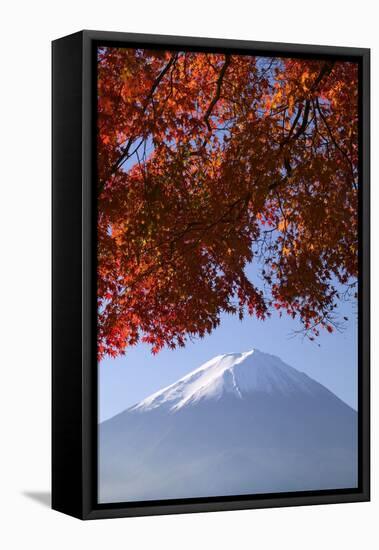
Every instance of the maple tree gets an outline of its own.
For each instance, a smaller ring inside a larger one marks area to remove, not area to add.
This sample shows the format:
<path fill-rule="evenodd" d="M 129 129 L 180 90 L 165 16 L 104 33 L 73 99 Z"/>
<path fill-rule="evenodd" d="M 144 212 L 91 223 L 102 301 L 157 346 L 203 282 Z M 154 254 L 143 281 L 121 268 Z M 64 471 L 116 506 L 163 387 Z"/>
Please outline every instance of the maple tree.
<path fill-rule="evenodd" d="M 315 338 L 322 326 L 331 332 L 336 322 L 334 314 L 341 293 L 355 292 L 358 263 L 358 66 L 346 61 L 257 57 L 227 54 L 118 48 L 99 48 L 98 55 L 98 356 L 117 356 L 139 341 L 148 342 L 155 354 L 163 347 L 183 346 L 187 338 L 208 334 L 219 324 L 222 311 L 243 316 L 248 313 L 264 320 L 274 308 L 300 320 L 308 337 Z M 253 283 L 246 273 L 246 266 L 253 266 L 262 284 Z"/>

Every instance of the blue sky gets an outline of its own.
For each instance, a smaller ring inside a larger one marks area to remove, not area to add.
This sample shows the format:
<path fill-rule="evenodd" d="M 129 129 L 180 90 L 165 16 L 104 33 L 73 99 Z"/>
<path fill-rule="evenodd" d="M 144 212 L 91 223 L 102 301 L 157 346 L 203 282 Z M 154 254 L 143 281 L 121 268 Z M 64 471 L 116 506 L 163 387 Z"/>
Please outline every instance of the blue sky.
<path fill-rule="evenodd" d="M 130 349 L 125 356 L 114 359 L 104 359 L 99 366 L 99 420 L 102 421 L 120 412 L 161 388 L 174 382 L 215 355 L 232 352 L 241 352 L 256 348 L 262 351 L 276 355 L 293 367 L 304 372 L 327 387 L 353 408 L 357 408 L 357 326 L 356 305 L 349 303 L 340 304 L 339 313 L 341 317 L 346 315 L 349 319 L 343 331 L 330 334 L 326 331 L 322 332 L 316 343 L 312 342 L 298 335 L 293 336 L 293 331 L 298 329 L 299 325 L 287 316 L 280 317 L 274 313 L 272 318 L 262 321 L 247 316 L 241 323 L 237 316 L 223 315 L 220 326 L 204 339 L 188 343 L 185 348 L 174 350 L 163 350 L 156 356 L 151 355 L 149 346 L 141 344 Z"/>

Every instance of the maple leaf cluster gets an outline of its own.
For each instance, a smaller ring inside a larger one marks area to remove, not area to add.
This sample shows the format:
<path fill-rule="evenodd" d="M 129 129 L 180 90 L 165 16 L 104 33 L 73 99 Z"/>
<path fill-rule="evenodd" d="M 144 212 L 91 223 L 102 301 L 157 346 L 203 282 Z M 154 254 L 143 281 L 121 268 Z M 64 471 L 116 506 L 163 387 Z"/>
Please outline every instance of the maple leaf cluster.
<path fill-rule="evenodd" d="M 315 338 L 321 326 L 332 332 L 335 321 L 334 313 L 342 292 L 355 292 L 358 264 L 358 67 L 352 62 L 274 58 L 208 53 L 119 48 L 98 50 L 98 356 L 117 356 L 140 341 L 150 344 L 154 354 L 164 347 L 184 346 L 187 338 L 206 335 L 219 325 L 222 312 L 243 316 L 247 314 L 263 319 L 274 309 L 300 320 L 309 338 Z M 258 287 L 246 274 L 247 265 L 255 269 L 262 284 Z"/>

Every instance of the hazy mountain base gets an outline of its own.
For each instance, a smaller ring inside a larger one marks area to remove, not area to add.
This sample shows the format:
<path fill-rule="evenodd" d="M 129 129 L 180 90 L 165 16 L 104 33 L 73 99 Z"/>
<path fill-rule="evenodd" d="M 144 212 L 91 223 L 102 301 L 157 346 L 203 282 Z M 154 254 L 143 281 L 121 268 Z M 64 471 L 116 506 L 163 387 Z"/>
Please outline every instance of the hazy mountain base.
<path fill-rule="evenodd" d="M 242 399 L 233 394 L 226 394 L 216 400 L 204 399 L 173 412 L 163 408 L 148 410 L 128 410 L 99 425 L 99 502 L 109 502 L 183 498 L 346 488 L 357 487 L 357 414 L 324 387 L 312 381 L 314 385 L 312 393 L 295 392 L 291 395 L 283 395 L 277 392 L 253 392 Z"/>

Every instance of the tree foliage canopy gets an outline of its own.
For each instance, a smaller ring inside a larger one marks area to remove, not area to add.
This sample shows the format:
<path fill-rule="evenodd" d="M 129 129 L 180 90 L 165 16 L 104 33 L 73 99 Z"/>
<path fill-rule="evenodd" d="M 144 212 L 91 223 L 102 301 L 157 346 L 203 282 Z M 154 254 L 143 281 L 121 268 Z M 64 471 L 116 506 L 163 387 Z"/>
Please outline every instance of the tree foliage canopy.
<path fill-rule="evenodd" d="M 316 337 L 321 326 L 332 332 L 335 308 L 342 291 L 353 289 L 357 274 L 358 128 L 358 67 L 352 62 L 272 58 L 206 53 L 115 48 L 101 48 L 98 53 L 98 354 L 116 356 L 139 341 L 150 343 L 154 354 L 163 347 L 183 346 L 187 338 L 208 334 L 219 324 L 222 311 L 243 317 L 247 313 L 263 319 L 275 308 L 301 321 L 309 338 Z M 254 269 L 260 284 L 253 282 L 245 272 L 249 263 Z"/>

